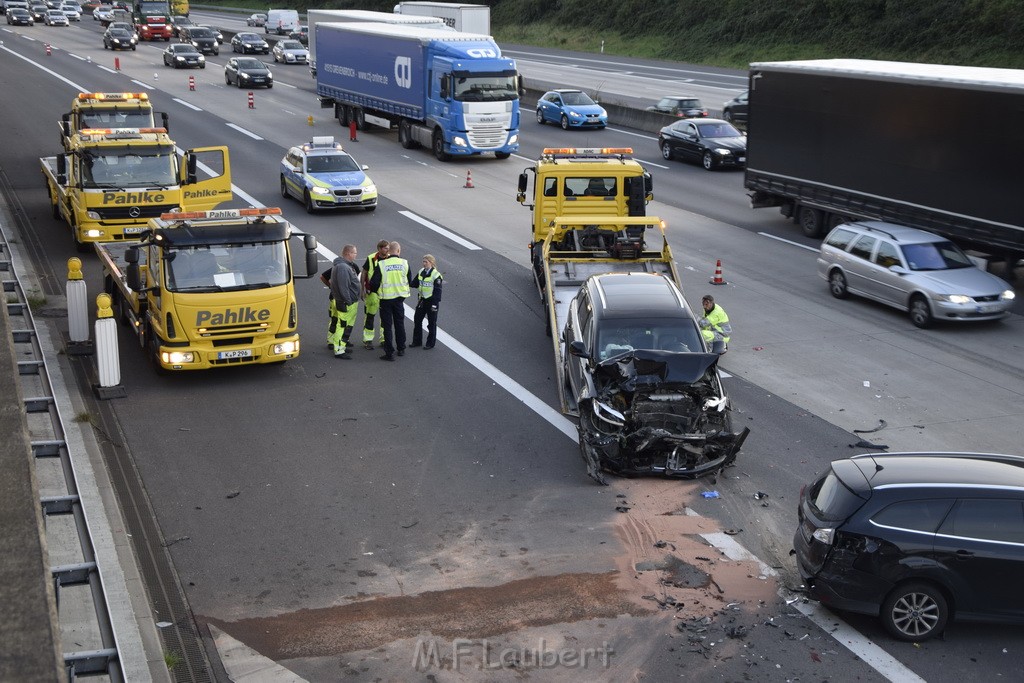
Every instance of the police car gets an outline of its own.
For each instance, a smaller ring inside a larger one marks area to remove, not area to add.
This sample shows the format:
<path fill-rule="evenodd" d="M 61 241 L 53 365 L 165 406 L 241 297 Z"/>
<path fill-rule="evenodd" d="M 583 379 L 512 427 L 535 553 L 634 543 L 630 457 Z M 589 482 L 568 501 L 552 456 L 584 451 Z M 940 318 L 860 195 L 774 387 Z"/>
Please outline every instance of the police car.
<path fill-rule="evenodd" d="M 286 197 L 294 197 L 304 202 L 307 212 L 313 213 L 321 209 L 346 208 L 362 208 L 366 211 L 373 211 L 377 205 L 378 194 L 376 186 L 365 172 L 369 166 L 361 166 L 330 136 L 313 137 L 311 142 L 290 148 L 281 162 L 280 182 L 282 195 Z"/>

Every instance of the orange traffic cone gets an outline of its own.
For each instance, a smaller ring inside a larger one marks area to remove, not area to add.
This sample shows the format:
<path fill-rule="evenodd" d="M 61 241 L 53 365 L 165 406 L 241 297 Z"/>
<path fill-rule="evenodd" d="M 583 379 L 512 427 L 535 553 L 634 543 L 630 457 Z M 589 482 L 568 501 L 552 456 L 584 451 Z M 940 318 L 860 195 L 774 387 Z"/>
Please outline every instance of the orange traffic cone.
<path fill-rule="evenodd" d="M 722 266 L 721 261 L 719 258 L 716 262 L 716 266 L 713 279 L 709 280 L 709 284 L 716 285 L 726 285 L 727 283 L 722 276 Z"/>
<path fill-rule="evenodd" d="M 467 175 L 466 182 L 464 188 L 474 189 L 474 186 L 471 175 L 471 170 L 467 170 Z"/>

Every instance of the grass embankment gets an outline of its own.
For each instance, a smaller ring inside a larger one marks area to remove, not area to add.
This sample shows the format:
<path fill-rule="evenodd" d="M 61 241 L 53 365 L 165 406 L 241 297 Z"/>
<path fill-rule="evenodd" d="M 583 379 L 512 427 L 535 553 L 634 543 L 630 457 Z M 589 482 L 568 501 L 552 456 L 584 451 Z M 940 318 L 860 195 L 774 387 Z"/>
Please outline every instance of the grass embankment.
<path fill-rule="evenodd" d="M 476 0 L 492 7 L 492 32 L 498 41 L 594 52 L 613 54 L 743 68 L 753 61 L 841 57 L 884 59 L 1024 69 L 1024 4 L 1018 0 L 622 0 L 600 3 L 589 0 Z M 270 0 L 274 7 L 364 9 L 391 12 L 397 0 L 334 0 L 313 4 L 296 0 Z M 207 3 L 265 11 L 268 3 L 251 0 L 229 0 L 218 2 Z"/>

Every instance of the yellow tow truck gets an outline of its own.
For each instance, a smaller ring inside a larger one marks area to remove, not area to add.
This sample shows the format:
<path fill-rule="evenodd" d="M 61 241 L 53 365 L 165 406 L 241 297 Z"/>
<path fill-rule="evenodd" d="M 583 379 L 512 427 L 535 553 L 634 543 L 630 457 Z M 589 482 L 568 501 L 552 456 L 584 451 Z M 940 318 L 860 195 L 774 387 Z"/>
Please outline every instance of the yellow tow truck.
<path fill-rule="evenodd" d="M 129 240 L 136 240 L 150 219 L 175 210 L 196 211 L 209 210 L 233 198 L 228 148 L 223 146 L 196 148 L 179 155 L 165 128 L 85 128 L 71 134 L 66 152 L 56 156 L 40 158 L 41 169 L 45 179 L 54 218 L 68 222 L 78 251 L 89 251 L 89 243 Z M 214 176 L 201 181 L 197 173 L 201 157 Z"/>
<path fill-rule="evenodd" d="M 282 217 L 279 207 L 167 213 L 151 220 L 137 243 L 98 243 L 94 246 L 104 269 L 105 289 L 111 296 L 116 315 L 133 330 L 141 346 L 159 371 L 183 371 L 258 364 L 276 364 L 298 357 L 300 350 L 294 280 L 317 276 L 316 236 L 298 232 Z M 291 239 L 301 239 L 302 264 L 300 273 L 295 271 Z"/>
<path fill-rule="evenodd" d="M 115 93 L 93 92 L 82 92 L 72 101 L 71 110 L 63 115 L 59 124 L 62 148 L 69 152 L 71 139 L 74 134 L 83 129 L 128 128 L 148 129 L 157 127 L 156 119 L 159 115 L 163 129 L 169 129 L 169 116 L 165 113 L 155 113 L 148 94 L 127 92 Z"/>

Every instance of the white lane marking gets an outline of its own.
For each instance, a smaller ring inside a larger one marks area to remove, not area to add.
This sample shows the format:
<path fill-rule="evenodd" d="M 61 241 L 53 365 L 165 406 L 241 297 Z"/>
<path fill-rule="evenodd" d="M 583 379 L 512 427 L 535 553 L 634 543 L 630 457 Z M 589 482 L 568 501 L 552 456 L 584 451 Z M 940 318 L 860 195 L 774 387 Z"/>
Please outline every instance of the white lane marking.
<path fill-rule="evenodd" d="M 101 65 L 97 65 L 100 69 L 112 74 L 115 74 L 119 72 L 115 70 Z"/>
<path fill-rule="evenodd" d="M 256 134 L 249 131 L 233 123 L 227 123 L 226 125 L 256 140 L 265 140 Z"/>
<path fill-rule="evenodd" d="M 171 98 L 176 102 L 182 105 L 195 111 L 203 111 L 201 108 L 181 99 L 177 98 Z"/>
<path fill-rule="evenodd" d="M 400 214 L 457 243 L 471 250 L 480 250 L 481 247 L 472 243 L 453 233 L 421 217 L 410 211 L 399 211 Z"/>
<path fill-rule="evenodd" d="M 83 57 L 78 55 L 74 53 L 67 53 L 72 57 L 81 61 L 87 61 L 86 57 Z M 89 61 L 91 61 L 91 59 L 88 60 Z"/>
<path fill-rule="evenodd" d="M 763 232 L 759 232 L 756 234 L 775 240 L 814 252 L 819 252 L 820 249 L 799 243 L 783 238 Z"/>
<path fill-rule="evenodd" d="M 292 89 L 297 89 L 297 86 L 284 82 L 276 82 L 275 85 L 285 87 L 294 88 Z"/>
<path fill-rule="evenodd" d="M 131 82 L 150 90 L 154 90 L 156 88 L 155 87 L 143 82 L 133 79 L 132 78 Z"/>

